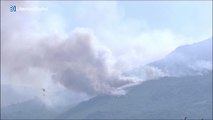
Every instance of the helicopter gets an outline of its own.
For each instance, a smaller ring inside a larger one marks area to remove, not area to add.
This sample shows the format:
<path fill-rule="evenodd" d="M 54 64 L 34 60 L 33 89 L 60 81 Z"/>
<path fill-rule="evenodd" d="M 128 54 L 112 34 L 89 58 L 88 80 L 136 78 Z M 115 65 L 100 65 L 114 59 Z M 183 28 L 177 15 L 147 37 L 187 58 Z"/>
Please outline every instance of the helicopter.
<path fill-rule="evenodd" d="M 43 94 L 44 97 L 45 95 L 45 93 L 46 89 L 42 88 Z"/>

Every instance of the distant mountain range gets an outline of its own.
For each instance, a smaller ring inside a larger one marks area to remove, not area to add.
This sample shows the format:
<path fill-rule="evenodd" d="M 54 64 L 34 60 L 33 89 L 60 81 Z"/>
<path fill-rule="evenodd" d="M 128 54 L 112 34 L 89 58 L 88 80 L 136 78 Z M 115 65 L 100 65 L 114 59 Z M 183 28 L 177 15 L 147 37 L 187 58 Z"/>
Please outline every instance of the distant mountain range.
<path fill-rule="evenodd" d="M 52 110 L 45 105 L 39 98 L 36 97 L 31 100 L 24 102 L 11 105 L 4 107 L 1 108 L 1 119 L 35 119 L 37 118 L 42 119 L 49 118 L 47 119 L 55 118 L 57 112 L 54 111 L 56 110 Z"/>
<path fill-rule="evenodd" d="M 5 84 L 1 84 L 1 107 L 7 106 L 11 104 L 19 103 L 33 98 L 34 96 L 32 88 L 22 85 L 16 85 L 16 86 Z M 24 92 L 22 91 L 28 91 L 26 92 L 22 93 Z"/>
<path fill-rule="evenodd" d="M 140 66 L 132 70 L 125 73 L 123 74 L 131 76 L 135 76 L 141 79 L 153 79 L 164 76 L 181 76 L 196 75 L 200 75 L 205 74 L 212 71 L 212 38 L 209 38 L 209 39 L 196 43 L 188 45 L 181 46 L 177 48 L 165 57 L 163 59 L 156 61 L 144 66 Z"/>
<path fill-rule="evenodd" d="M 142 84 L 126 88 L 128 94 L 119 96 L 103 95 L 99 95 L 87 101 L 81 103 L 74 107 L 70 106 L 68 110 L 64 112 L 55 112 L 58 110 L 53 110 L 44 105 L 38 97 L 25 102 L 7 106 L 1 108 L 1 118 L 18 119 L 54 119 L 103 119 L 183 119 L 186 117 L 189 119 L 212 119 L 212 38 L 209 39 L 193 44 L 179 47 L 163 59 L 149 64 L 149 66 L 156 68 L 169 75 L 169 76 L 160 78 L 155 80 L 150 80 L 142 82 Z M 131 72 L 133 74 L 140 77 L 141 76 L 140 67 Z"/>
<path fill-rule="evenodd" d="M 178 48 L 168 55 L 163 59 L 152 63 L 148 65 L 156 67 L 160 69 L 165 73 L 172 76 L 178 76 L 195 75 L 199 75 L 207 73 L 212 70 L 212 38 L 209 38 L 209 39 L 196 43 L 190 45 L 186 45 L 178 47 Z"/>

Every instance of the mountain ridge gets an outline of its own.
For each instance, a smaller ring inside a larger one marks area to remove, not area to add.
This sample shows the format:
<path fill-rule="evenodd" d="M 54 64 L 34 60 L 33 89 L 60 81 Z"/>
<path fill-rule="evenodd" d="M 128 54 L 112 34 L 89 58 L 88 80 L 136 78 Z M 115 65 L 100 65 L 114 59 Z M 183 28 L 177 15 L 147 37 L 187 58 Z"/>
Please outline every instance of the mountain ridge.
<path fill-rule="evenodd" d="M 212 118 L 211 112 L 212 110 L 212 97 L 211 93 L 212 85 L 212 73 L 202 76 L 180 77 L 165 77 L 158 80 L 154 80 L 146 81 L 140 85 L 131 88 L 127 94 L 123 96 L 108 96 L 104 95 L 93 98 L 88 101 L 81 103 L 74 108 L 66 112 L 57 118 L 82 119 L 143 119 L 157 119 L 155 118 L 164 119 L 180 119 L 186 116 L 189 118 L 198 118 L 196 119 L 205 118 Z M 196 93 L 194 96 L 194 92 Z M 183 112 L 183 110 L 187 112 Z M 179 87 L 180 88 L 174 88 Z"/>
<path fill-rule="evenodd" d="M 151 66 L 161 69 L 164 73 L 169 75 L 172 76 L 180 76 L 195 75 L 199 75 L 207 72 L 212 70 L 212 36 L 211 38 L 192 44 L 188 45 L 184 45 L 177 48 L 169 54 L 164 58 L 162 59 L 149 64 Z"/>

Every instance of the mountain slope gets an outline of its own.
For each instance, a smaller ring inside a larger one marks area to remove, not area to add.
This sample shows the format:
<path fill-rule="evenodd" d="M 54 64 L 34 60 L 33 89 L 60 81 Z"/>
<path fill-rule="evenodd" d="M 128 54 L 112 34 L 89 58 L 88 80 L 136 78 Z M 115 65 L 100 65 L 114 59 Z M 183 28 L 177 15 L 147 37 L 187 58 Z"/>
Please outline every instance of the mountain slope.
<path fill-rule="evenodd" d="M 23 101 L 26 101 L 33 98 L 34 96 L 32 88 L 28 87 L 29 86 L 19 85 L 13 85 L 5 84 L 1 84 L 1 107 L 3 107 L 13 104 L 19 103 Z M 28 92 L 23 92 L 23 91 L 27 91 Z"/>
<path fill-rule="evenodd" d="M 54 118 L 56 113 L 55 111 L 48 108 L 45 105 L 39 98 L 34 98 L 34 99 L 26 101 L 26 102 L 19 103 L 11 105 L 4 107 L 1 108 L 1 119 L 42 119 L 46 118 L 51 119 L 49 118 Z"/>
<path fill-rule="evenodd" d="M 106 119 L 137 119 L 135 118 L 142 119 L 181 119 L 185 117 L 201 119 L 202 118 L 208 119 L 212 118 L 212 73 L 202 76 L 176 77 L 165 77 L 158 80 L 154 80 L 146 81 L 140 85 L 130 88 L 129 89 L 127 95 L 121 96 L 108 96 L 106 95 L 98 96 L 88 101 L 82 103 L 75 107 L 76 108 L 71 109 L 59 116 L 59 118 L 68 118 L 75 119 L 79 118 Z"/>
<path fill-rule="evenodd" d="M 196 43 L 190 45 L 186 45 L 179 47 L 163 59 L 150 64 L 148 65 L 156 67 L 158 68 L 169 75 L 173 76 L 177 76 L 196 75 L 203 74 L 209 72 L 209 70 L 212 70 L 212 38 L 209 38 L 209 39 Z"/>

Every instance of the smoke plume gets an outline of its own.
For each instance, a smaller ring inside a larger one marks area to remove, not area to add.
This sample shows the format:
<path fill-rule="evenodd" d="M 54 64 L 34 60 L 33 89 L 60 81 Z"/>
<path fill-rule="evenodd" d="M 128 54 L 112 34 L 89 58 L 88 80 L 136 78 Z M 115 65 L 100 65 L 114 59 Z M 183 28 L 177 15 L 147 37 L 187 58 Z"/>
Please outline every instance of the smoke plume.
<path fill-rule="evenodd" d="M 14 65 L 9 65 L 10 63 L 6 64 L 9 66 L 13 73 L 18 75 L 24 79 L 23 76 L 32 69 L 36 69 L 41 71 L 46 71 L 51 75 L 51 79 L 55 82 L 60 84 L 69 89 L 78 92 L 85 93 L 89 95 L 106 94 L 117 94 L 125 92 L 118 88 L 122 86 L 127 84 L 134 83 L 134 81 L 128 78 L 121 76 L 121 70 L 115 67 L 113 57 L 108 49 L 98 44 L 95 37 L 89 30 L 83 29 L 77 29 L 72 31 L 70 35 L 65 39 L 57 39 L 48 38 L 29 49 L 26 49 L 14 55 L 16 57 L 10 59 L 16 58 L 18 62 Z M 39 82 L 39 80 L 35 80 L 35 82 Z"/>
<path fill-rule="evenodd" d="M 114 67 L 112 62 L 110 62 L 112 58 L 109 51 L 105 48 L 98 45 L 95 41 L 95 37 L 89 32 L 85 31 L 81 29 L 76 29 L 78 30 L 73 31 L 69 37 L 65 40 L 59 44 L 50 46 L 45 44 L 42 49 L 43 49 L 43 54 L 41 59 L 40 66 L 52 72 L 52 79 L 60 83 L 67 88 L 80 92 L 83 92 L 91 95 L 100 94 L 111 94 L 116 91 L 118 87 L 134 82 L 132 80 L 124 78 L 120 75 L 122 71 L 120 71 Z"/>

